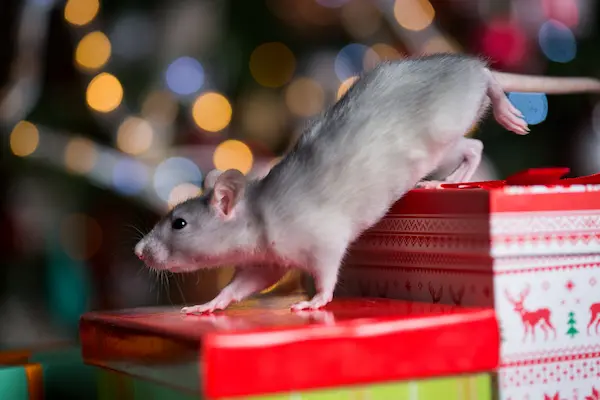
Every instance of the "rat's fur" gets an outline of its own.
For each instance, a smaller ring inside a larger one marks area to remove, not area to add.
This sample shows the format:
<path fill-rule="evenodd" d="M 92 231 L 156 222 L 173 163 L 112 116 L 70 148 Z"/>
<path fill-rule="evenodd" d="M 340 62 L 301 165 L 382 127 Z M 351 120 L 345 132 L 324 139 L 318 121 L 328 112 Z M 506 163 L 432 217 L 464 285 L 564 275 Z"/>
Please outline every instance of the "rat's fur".
<path fill-rule="evenodd" d="M 230 263 L 240 264 L 232 283 L 212 301 L 204 305 L 184 309 L 185 312 L 211 312 L 250 295 L 277 281 L 286 270 L 282 268 L 244 268 L 243 264 L 271 263 L 302 268 L 315 277 L 317 293 L 313 299 L 294 305 L 295 309 L 320 308 L 331 300 L 341 262 L 349 244 L 384 215 L 392 204 L 432 172 L 451 154 L 460 153 L 465 160 L 449 180 L 467 180 L 477 166 L 482 149 L 481 142 L 463 137 L 485 113 L 491 103 L 497 120 L 509 129 L 521 134 L 526 133 L 526 123 L 520 118 L 483 62 L 477 58 L 458 55 L 436 55 L 422 58 L 383 63 L 359 79 L 342 98 L 309 126 L 293 149 L 262 179 L 246 183 L 240 173 L 228 171 L 219 176 L 214 173 L 208 181 L 205 194 L 175 207 L 136 247 L 136 254 L 144 256 L 149 266 L 162 269 L 192 270 Z M 170 227 L 175 218 L 184 218 L 189 225 L 177 232 Z M 229 212 L 220 202 L 223 198 L 232 206 Z"/>

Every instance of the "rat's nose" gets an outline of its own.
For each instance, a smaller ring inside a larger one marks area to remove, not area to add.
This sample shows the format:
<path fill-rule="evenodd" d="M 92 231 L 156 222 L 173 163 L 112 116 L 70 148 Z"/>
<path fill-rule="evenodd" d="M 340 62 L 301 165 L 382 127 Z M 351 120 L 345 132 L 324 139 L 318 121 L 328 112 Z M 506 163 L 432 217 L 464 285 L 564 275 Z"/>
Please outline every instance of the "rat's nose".
<path fill-rule="evenodd" d="M 135 255 L 141 260 L 144 260 L 145 258 L 143 248 L 144 250 L 144 246 L 140 245 L 142 244 L 140 243 L 137 244 L 134 250 Z"/>

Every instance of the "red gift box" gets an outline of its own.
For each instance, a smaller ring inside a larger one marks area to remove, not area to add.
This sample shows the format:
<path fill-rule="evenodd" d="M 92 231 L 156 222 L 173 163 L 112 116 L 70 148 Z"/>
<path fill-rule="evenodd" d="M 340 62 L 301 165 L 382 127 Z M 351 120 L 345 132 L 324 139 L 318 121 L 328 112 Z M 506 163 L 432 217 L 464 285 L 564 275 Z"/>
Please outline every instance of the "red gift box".
<path fill-rule="evenodd" d="M 80 330 L 83 356 L 87 363 L 119 371 L 191 392 L 201 392 L 210 398 L 272 393 L 360 384 L 364 384 L 493 371 L 498 365 L 499 334 L 494 312 L 488 308 L 466 309 L 452 306 L 377 299 L 336 299 L 322 311 L 292 313 L 288 307 L 296 298 L 251 300 L 214 315 L 194 316 L 182 315 L 178 309 L 135 309 L 118 312 L 92 312 L 82 316 Z"/>
<path fill-rule="evenodd" d="M 520 398 L 527 393 L 557 393 L 564 399 L 578 389 L 580 395 L 592 391 L 592 382 L 600 381 L 600 294 L 596 285 L 600 283 L 600 174 L 576 178 L 561 179 L 569 170 L 564 168 L 529 169 L 505 180 L 446 185 L 441 189 L 420 189 L 411 191 L 393 206 L 381 221 L 362 235 L 350 248 L 341 273 L 337 296 L 374 296 L 470 306 L 494 306 L 502 331 L 500 382 L 502 399 Z"/>

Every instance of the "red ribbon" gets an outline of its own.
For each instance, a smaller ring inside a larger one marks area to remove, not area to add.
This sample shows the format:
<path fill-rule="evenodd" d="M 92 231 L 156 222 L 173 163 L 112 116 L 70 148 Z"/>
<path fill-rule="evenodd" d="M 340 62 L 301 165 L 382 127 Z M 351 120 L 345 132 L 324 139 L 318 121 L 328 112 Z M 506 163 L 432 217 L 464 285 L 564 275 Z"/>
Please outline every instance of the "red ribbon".
<path fill-rule="evenodd" d="M 581 177 L 560 179 L 565 175 L 570 172 L 570 168 L 532 168 L 515 174 L 510 176 L 504 180 L 500 180 L 476 182 L 449 184 L 441 184 L 442 188 L 447 188 L 470 189 L 475 188 L 490 189 L 507 186 L 517 186 L 540 185 L 552 186 L 555 185 L 591 184 L 600 184 L 600 173 Z"/>

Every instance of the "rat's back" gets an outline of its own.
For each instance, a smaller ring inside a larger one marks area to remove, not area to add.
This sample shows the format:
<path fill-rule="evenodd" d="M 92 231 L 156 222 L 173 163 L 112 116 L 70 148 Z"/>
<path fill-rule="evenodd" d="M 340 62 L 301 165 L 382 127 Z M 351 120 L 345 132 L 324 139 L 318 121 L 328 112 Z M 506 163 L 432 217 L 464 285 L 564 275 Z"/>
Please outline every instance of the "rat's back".
<path fill-rule="evenodd" d="M 430 159 L 445 140 L 445 130 L 468 129 L 475 119 L 485 95 L 486 79 L 484 72 L 485 64 L 478 59 L 460 55 L 438 55 L 383 63 L 359 79 L 342 98 L 313 123 L 299 139 L 295 147 L 265 179 L 262 185 L 276 200 L 313 208 L 317 207 L 325 213 L 362 216 L 364 220 L 359 224 L 369 224 L 381 216 L 396 198 L 411 188 L 429 172 Z M 275 204 L 274 208 L 281 208 L 281 204 Z"/>

